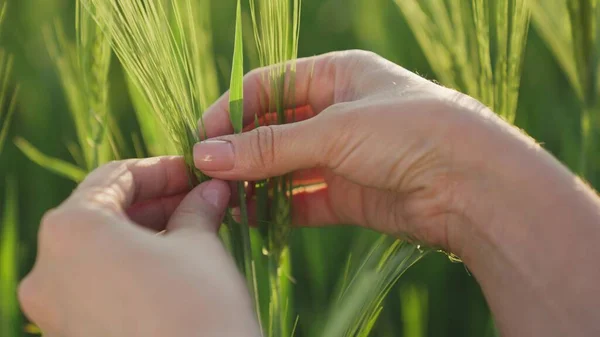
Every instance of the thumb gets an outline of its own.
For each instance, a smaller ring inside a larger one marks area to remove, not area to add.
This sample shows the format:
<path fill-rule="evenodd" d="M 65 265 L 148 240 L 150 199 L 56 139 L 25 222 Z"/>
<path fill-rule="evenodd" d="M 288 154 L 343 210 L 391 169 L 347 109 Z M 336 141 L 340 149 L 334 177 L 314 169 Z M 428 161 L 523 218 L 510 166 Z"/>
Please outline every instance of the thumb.
<path fill-rule="evenodd" d="M 326 166 L 324 162 L 325 155 L 335 139 L 328 133 L 319 131 L 323 126 L 316 121 L 319 117 L 291 124 L 262 126 L 245 133 L 220 137 L 204 141 L 195 145 L 194 150 L 194 159 L 196 167 L 211 177 L 227 180 L 258 180 L 281 175 L 294 171 L 321 166 Z"/>
<path fill-rule="evenodd" d="M 192 229 L 217 233 L 230 198 L 231 192 L 229 186 L 225 181 L 214 180 L 203 183 L 195 188 L 184 198 L 171 217 L 166 228 L 168 232 L 173 232 L 182 229 Z"/>

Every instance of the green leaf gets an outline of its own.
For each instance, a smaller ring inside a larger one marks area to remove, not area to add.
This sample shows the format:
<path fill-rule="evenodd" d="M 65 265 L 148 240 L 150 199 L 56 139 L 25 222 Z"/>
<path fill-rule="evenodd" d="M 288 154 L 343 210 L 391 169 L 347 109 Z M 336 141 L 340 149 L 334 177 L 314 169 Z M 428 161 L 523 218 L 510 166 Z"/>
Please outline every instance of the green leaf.
<path fill-rule="evenodd" d="M 54 158 L 46 155 L 39 150 L 23 138 L 17 138 L 14 142 L 17 147 L 33 162 L 59 175 L 78 183 L 82 181 L 87 175 L 86 171 L 72 164 L 57 158 Z"/>
<path fill-rule="evenodd" d="M 248 288 L 253 294 L 257 308 L 259 301 L 258 294 L 255 293 L 254 281 L 256 278 L 253 265 L 248 216 L 246 201 L 245 182 L 241 181 L 237 183 L 237 190 L 240 202 L 240 223 L 232 221 L 230 225 L 232 232 L 231 238 L 234 246 L 241 245 L 241 251 L 237 247 L 233 247 L 237 254 L 238 264 L 242 269 L 246 278 Z M 241 4 L 240 0 L 237 0 L 236 23 L 233 61 L 230 86 L 230 119 L 235 133 L 241 133 L 243 130 L 243 87 L 244 67 L 242 19 Z M 260 310 L 258 309 L 256 314 L 260 316 Z"/>
<path fill-rule="evenodd" d="M 241 5 L 240 0 L 237 3 L 236 20 L 235 39 L 233 61 L 230 88 L 230 119 L 235 133 L 241 133 L 243 129 L 243 84 L 244 68 L 243 64 L 244 60 L 243 53 L 243 43 L 242 22 Z"/>
<path fill-rule="evenodd" d="M 429 251 L 422 251 L 420 247 L 406 242 L 397 240 L 390 243 L 391 239 L 385 236 L 381 236 L 356 270 L 349 283 L 344 282 L 339 290 L 342 295 L 337 303 L 333 307 L 324 330 L 322 336 L 348 337 L 357 336 L 368 336 L 371 332 L 377 319 L 381 312 L 384 299 L 403 273 L 424 256 Z"/>
<path fill-rule="evenodd" d="M 419 337 L 423 337 L 427 335 L 428 293 L 426 288 L 414 285 L 402 287 L 400 296 L 403 320 L 404 324 L 404 336 Z"/>
<path fill-rule="evenodd" d="M 576 92 L 579 98 L 583 100 L 583 90 L 580 85 L 574 53 L 575 49 L 572 34 L 572 26 L 569 15 L 569 11 L 565 0 L 531 0 L 528 4 L 531 8 L 533 22 L 538 33 L 545 41 L 548 46 L 552 51 L 562 69 L 565 73 L 571 85 Z"/>

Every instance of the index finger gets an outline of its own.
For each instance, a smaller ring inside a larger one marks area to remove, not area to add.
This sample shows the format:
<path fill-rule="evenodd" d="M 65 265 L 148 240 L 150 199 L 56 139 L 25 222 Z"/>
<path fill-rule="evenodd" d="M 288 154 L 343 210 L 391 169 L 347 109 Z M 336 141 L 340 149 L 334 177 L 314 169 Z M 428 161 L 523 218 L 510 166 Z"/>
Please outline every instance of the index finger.
<path fill-rule="evenodd" d="M 319 56 L 295 60 L 294 91 L 283 109 L 292 109 L 298 107 L 310 106 L 313 112 L 317 114 L 335 102 L 336 91 L 342 91 L 341 87 L 347 84 L 339 78 L 339 63 L 335 61 L 340 55 L 332 53 Z M 269 79 L 270 73 L 276 66 L 271 66 L 252 71 L 244 77 L 244 126 L 249 125 L 254 121 L 255 115 L 260 116 L 270 111 L 272 95 Z M 229 92 L 227 92 L 212 105 L 204 114 L 199 123 L 200 131 L 206 131 L 207 139 L 233 133 L 233 129 L 229 118 Z M 285 66 L 289 68 L 293 65 L 289 61 Z"/>
<path fill-rule="evenodd" d="M 125 214 L 125 210 L 135 203 L 157 198 L 177 195 L 190 190 L 191 186 L 184 160 L 180 157 L 155 157 L 157 158 L 136 159 L 114 162 L 101 167 L 91 173 L 77 188 L 62 206 L 67 208 L 76 207 L 98 208 L 112 211 L 121 214 Z"/>

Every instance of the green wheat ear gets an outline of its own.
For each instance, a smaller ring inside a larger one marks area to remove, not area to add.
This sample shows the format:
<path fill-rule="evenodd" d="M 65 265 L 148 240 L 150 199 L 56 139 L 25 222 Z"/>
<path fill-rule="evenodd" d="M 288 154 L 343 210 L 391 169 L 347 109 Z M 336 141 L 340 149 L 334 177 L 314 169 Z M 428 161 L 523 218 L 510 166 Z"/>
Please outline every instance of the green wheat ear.
<path fill-rule="evenodd" d="M 473 0 L 469 1 L 403 0 L 395 0 L 415 35 L 429 63 L 442 84 L 464 92 L 480 100 L 511 123 L 515 120 L 524 55 L 529 26 L 530 10 L 526 0 Z M 489 15 L 492 7 L 494 15 Z"/>
<path fill-rule="evenodd" d="M 87 172 L 91 171 L 103 163 L 118 157 L 119 137 L 115 123 L 110 117 L 109 108 L 109 73 L 111 62 L 110 42 L 100 26 L 96 25 L 91 16 L 83 7 L 81 1 L 77 1 L 75 22 L 76 38 L 74 42 L 68 40 L 62 28 L 61 22 L 57 21 L 53 27 L 45 27 L 43 31 L 48 51 L 60 76 L 62 86 L 66 96 L 77 137 L 77 142 L 68 144 L 68 149 L 77 163 L 77 165 L 44 154 L 33 145 L 23 139 L 16 139 L 15 144 L 30 160 L 55 173 L 77 182 L 81 181 Z"/>
<path fill-rule="evenodd" d="M 270 89 L 269 111 L 277 113 L 277 123 L 282 124 L 293 121 L 287 120 L 286 111 L 289 102 L 293 102 L 293 92 L 295 77 L 295 63 L 298 53 L 301 7 L 301 0 L 250 0 L 250 8 L 258 56 L 261 66 L 271 66 L 269 72 L 265 74 L 263 80 Z M 290 228 L 291 205 L 289 201 L 292 187 L 289 175 L 272 179 L 275 186 L 271 191 L 272 197 L 271 203 L 270 220 L 264 222 L 262 232 L 269 235 L 267 251 L 276 258 L 282 254 L 286 246 Z M 265 183 L 260 183 L 260 188 L 268 185 Z M 258 213 L 264 213 L 263 209 Z"/>
<path fill-rule="evenodd" d="M 124 68 L 131 82 L 171 138 L 178 152 L 183 155 L 190 172 L 195 180 L 201 181 L 206 179 L 199 170 L 195 169 L 192 156 L 193 145 L 200 140 L 197 123 L 207 103 L 208 96 L 202 75 L 205 65 L 197 57 L 201 47 L 196 39 L 199 33 L 197 28 L 195 4 L 190 0 L 178 0 L 167 3 L 159 0 L 82 0 L 86 8 L 92 12 L 94 18 L 110 38 L 112 47 Z"/>
<path fill-rule="evenodd" d="M 77 1 L 75 22 L 76 38 L 74 42 L 68 40 L 63 30 L 60 22 L 56 22 L 53 28 L 46 27 L 44 33 L 46 44 L 51 57 L 59 73 L 75 126 L 79 148 L 76 153 L 83 159 L 83 168 L 87 171 L 91 171 L 102 163 L 113 158 L 109 144 L 106 127 L 109 123 L 109 103 L 108 99 L 109 85 L 109 73 L 111 62 L 110 40 L 103 32 L 101 27 L 94 22 L 91 16 L 83 7 L 82 1 Z"/>

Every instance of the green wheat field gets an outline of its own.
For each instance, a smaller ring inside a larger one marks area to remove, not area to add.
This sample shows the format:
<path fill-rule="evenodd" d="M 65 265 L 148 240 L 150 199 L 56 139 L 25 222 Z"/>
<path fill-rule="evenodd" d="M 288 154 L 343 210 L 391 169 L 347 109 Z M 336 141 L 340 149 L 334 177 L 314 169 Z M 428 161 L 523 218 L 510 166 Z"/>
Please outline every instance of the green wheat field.
<path fill-rule="evenodd" d="M 236 132 L 242 132 L 243 74 L 261 66 L 276 65 L 266 76 L 274 95 L 271 106 L 278 123 L 292 122 L 282 108 L 290 98 L 285 88 L 294 84 L 294 59 L 333 51 L 356 49 L 371 50 L 420 75 L 476 97 L 508 121 L 521 128 L 592 185 L 600 184 L 598 77 L 599 46 L 597 0 L 0 0 L 0 337 L 32 336 L 41 334 L 21 313 L 16 297 L 17 282 L 29 271 L 35 258 L 37 228 L 43 213 L 61 203 L 89 171 L 111 160 L 169 154 L 182 155 L 191 164 L 191 147 L 203 136 L 196 123 L 206 109 L 224 92 L 231 89 L 231 122 Z M 290 227 L 291 177 L 283 176 L 255 183 L 258 228 L 249 229 L 246 208 L 227 214 L 221 236 L 245 277 L 255 302 L 264 335 L 276 337 L 306 336 L 341 337 L 378 336 L 498 336 L 494 323 L 478 285 L 458 257 L 354 228 L 300 229 Z M 207 179 L 190 165 L 190 182 Z M 238 182 L 237 195 L 245 199 L 245 182 Z"/>

